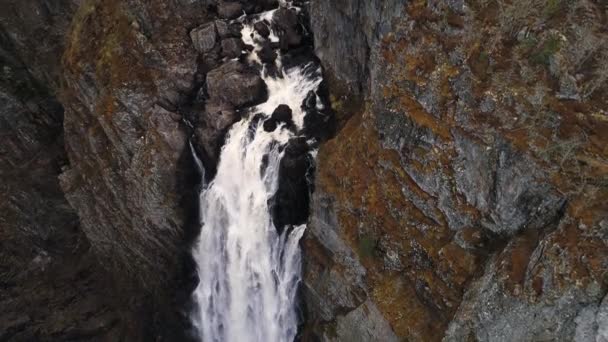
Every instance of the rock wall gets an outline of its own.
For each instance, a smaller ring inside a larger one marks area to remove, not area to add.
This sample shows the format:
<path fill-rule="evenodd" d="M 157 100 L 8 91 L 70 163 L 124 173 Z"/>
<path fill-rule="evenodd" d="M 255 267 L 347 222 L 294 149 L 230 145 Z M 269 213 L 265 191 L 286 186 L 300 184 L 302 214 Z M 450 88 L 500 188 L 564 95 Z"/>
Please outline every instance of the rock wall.
<path fill-rule="evenodd" d="M 608 125 L 606 69 L 608 63 L 605 31 L 607 7 L 594 1 L 406 1 L 311 1 L 316 49 L 333 84 L 333 105 L 344 124 L 334 138 L 320 147 L 310 223 L 303 242 L 305 261 L 303 294 L 308 316 L 303 331 L 305 338 L 340 341 L 431 340 L 459 341 L 568 340 L 587 341 L 606 339 L 602 326 L 608 285 L 605 272 L 608 261 L 607 218 Z"/>
<path fill-rule="evenodd" d="M 0 6 L 0 135 L 2 143 L 0 149 L 0 283 L 0 341 L 48 341 L 62 338 L 81 339 L 93 336 L 113 340 L 129 335 L 128 328 L 120 324 L 120 315 L 113 305 L 111 286 L 105 279 L 107 275 L 99 266 L 80 228 L 77 215 L 67 202 L 59 185 L 58 177 L 62 167 L 69 163 L 63 145 L 63 109 L 56 97 L 60 82 L 60 58 L 64 47 L 63 40 L 76 7 L 75 2 L 65 1 L 3 1 Z"/>

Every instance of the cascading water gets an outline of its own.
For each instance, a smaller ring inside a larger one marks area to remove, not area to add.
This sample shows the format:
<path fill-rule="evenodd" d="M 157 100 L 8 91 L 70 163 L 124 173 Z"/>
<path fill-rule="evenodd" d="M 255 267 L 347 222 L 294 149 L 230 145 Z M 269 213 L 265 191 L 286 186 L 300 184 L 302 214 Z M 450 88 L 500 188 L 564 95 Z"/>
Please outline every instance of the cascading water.
<path fill-rule="evenodd" d="M 294 341 L 297 331 L 296 295 L 300 280 L 300 253 L 298 243 L 304 232 L 305 225 L 290 227 L 279 233 L 273 222 L 271 211 L 272 199 L 279 186 L 279 168 L 287 142 L 303 130 L 305 114 L 302 104 L 311 91 L 316 92 L 322 80 L 320 66 L 310 63 L 285 69 L 282 65 L 283 57 L 279 56 L 273 68 L 274 72 L 268 72 L 267 66 L 261 68 L 262 77 L 267 84 L 269 97 L 266 102 L 249 110 L 249 114 L 231 127 L 222 150 L 215 178 L 203 190 L 200 196 L 201 233 L 193 254 L 197 263 L 200 282 L 194 293 L 197 309 L 192 319 L 202 341 Z M 248 21 L 242 31 L 243 41 L 256 47 L 249 57 L 249 62 L 256 64 L 255 53 L 260 47 L 261 38 L 251 27 L 256 20 L 272 21 L 273 10 L 251 18 L 240 18 Z M 287 104 L 292 109 L 295 128 L 282 123 L 270 133 L 266 131 L 263 124 L 279 104 Z M 277 39 L 274 31 L 269 39 Z"/>

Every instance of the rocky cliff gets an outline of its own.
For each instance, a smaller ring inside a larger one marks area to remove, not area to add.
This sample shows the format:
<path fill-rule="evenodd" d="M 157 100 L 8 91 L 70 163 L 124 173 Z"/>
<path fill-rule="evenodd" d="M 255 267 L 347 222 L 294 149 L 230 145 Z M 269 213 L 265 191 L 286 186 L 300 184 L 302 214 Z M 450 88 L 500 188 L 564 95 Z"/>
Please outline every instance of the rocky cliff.
<path fill-rule="evenodd" d="M 309 315 L 303 333 L 307 338 L 334 341 L 390 341 L 405 340 L 486 341 L 551 340 L 602 341 L 606 339 L 608 240 L 607 178 L 608 164 L 607 66 L 606 5 L 596 1 L 352 1 L 311 1 L 311 9 L 317 56 L 321 58 L 331 81 L 332 100 L 342 124 L 338 134 L 320 148 L 310 225 L 302 245 L 306 254 L 304 295 Z"/>
<path fill-rule="evenodd" d="M 306 313 L 300 340 L 345 341 L 477 341 L 549 340 L 608 341 L 608 207 L 608 44 L 606 3 L 592 0 L 439 1 L 355 0 L 311 0 L 306 8 L 312 23 L 295 26 L 288 11 L 276 25 L 282 34 L 278 45 L 258 50 L 260 61 L 274 61 L 276 48 L 298 47 L 305 38 L 300 30 L 312 29 L 316 54 L 323 63 L 338 126 L 336 134 L 320 146 L 308 229 L 302 243 L 305 264 L 302 303 Z M 135 341 L 188 339 L 187 305 L 195 282 L 188 250 L 197 229 L 197 196 L 199 177 L 191 152 L 196 151 L 203 161 L 207 178 L 212 177 L 223 137 L 230 125 L 240 119 L 242 108 L 263 101 L 267 91 L 256 72 L 237 59 L 247 47 L 240 38 L 240 26 L 227 20 L 276 6 L 276 1 L 146 0 L 7 0 L 0 2 L 0 176 L 0 341 L 65 340 Z M 293 210 L 305 211 L 309 204 L 291 191 L 279 191 L 275 221 L 300 222 L 307 215 Z M 308 188 L 304 176 L 288 171 L 303 163 L 296 153 L 281 166 L 299 190 Z M 261 36 L 269 29 L 262 24 L 255 28 Z M 298 151 L 297 140 L 289 150 Z"/>

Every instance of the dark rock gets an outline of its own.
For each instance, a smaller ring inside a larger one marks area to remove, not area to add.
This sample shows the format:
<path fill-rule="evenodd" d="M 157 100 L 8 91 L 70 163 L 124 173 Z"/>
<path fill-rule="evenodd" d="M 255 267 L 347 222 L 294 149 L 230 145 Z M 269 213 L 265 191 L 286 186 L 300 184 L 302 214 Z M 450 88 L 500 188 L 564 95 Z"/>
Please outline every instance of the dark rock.
<path fill-rule="evenodd" d="M 202 153 L 201 158 L 207 170 L 211 175 L 215 173 L 220 151 L 224 141 L 225 136 L 230 127 L 241 118 L 240 114 L 235 111 L 230 105 L 224 104 L 208 103 L 203 112 L 201 112 L 198 120 L 199 124 L 195 131 L 196 143 L 197 149 Z"/>
<path fill-rule="evenodd" d="M 241 23 L 235 22 L 229 25 L 228 29 L 230 33 L 230 36 L 238 38 L 241 38 L 241 30 L 243 29 L 243 25 Z"/>
<path fill-rule="evenodd" d="M 318 110 L 316 107 L 316 94 L 312 91 L 304 101 L 302 108 L 305 112 L 303 132 L 307 137 L 312 137 L 322 141 L 327 139 L 333 135 L 336 127 L 335 116 L 330 107 L 323 110 Z"/>
<path fill-rule="evenodd" d="M 278 0 L 255 0 L 251 1 L 244 1 L 243 3 L 245 12 L 249 14 L 258 13 L 260 12 L 277 8 L 279 4 Z"/>
<path fill-rule="evenodd" d="M 217 37 L 216 26 L 213 22 L 194 29 L 190 32 L 190 36 L 196 50 L 200 53 L 206 53 L 212 50 L 217 42 Z"/>
<path fill-rule="evenodd" d="M 302 36 L 300 30 L 297 12 L 291 9 L 283 8 L 279 8 L 275 13 L 273 17 L 273 26 L 279 37 L 280 43 L 280 47 L 283 51 L 287 51 L 291 47 L 299 46 L 302 42 Z"/>
<path fill-rule="evenodd" d="M 215 21 L 215 25 L 217 32 L 217 33 L 221 39 L 232 37 L 233 37 L 233 33 L 230 29 L 229 24 L 224 20 L 217 20 Z"/>
<path fill-rule="evenodd" d="M 291 29 L 295 28 L 298 24 L 298 18 L 296 10 L 286 8 L 282 7 L 275 11 L 273 18 L 273 24 L 279 28 L 283 30 Z"/>
<path fill-rule="evenodd" d="M 370 48 L 376 45 L 378 39 L 389 31 L 392 18 L 399 17 L 403 7 L 402 1 L 396 0 L 389 0 L 385 1 L 375 0 L 369 1 L 359 0 L 346 6 L 342 2 L 332 1 L 315 1 L 311 3 L 310 10 L 311 25 L 313 29 L 316 55 L 322 60 L 324 66 L 332 76 L 341 83 L 334 86 L 350 89 L 346 93 L 357 97 L 365 90 L 369 89 L 369 69 L 366 62 L 369 58 Z M 364 7 L 368 10 L 359 10 Z M 350 37 L 344 40 L 343 37 Z"/>
<path fill-rule="evenodd" d="M 275 61 L 277 57 L 277 53 L 271 48 L 270 43 L 267 42 L 262 45 L 262 47 L 257 53 L 258 56 L 262 62 L 262 63 L 271 64 Z"/>
<path fill-rule="evenodd" d="M 243 14 L 243 7 L 241 3 L 231 1 L 221 0 L 217 6 L 218 14 L 221 18 L 229 19 L 233 19 L 237 18 Z"/>
<path fill-rule="evenodd" d="M 248 69 L 242 64 L 237 61 L 231 61 L 209 72 L 207 76 L 207 87 L 209 95 L 212 101 L 219 102 L 228 103 L 236 108 L 248 105 L 254 105 L 265 101 L 267 97 L 267 89 L 263 80 L 254 72 Z"/>
<path fill-rule="evenodd" d="M 269 118 L 264 122 L 263 127 L 266 132 L 273 132 L 278 126 L 278 124 L 276 120 L 272 118 Z"/>
<path fill-rule="evenodd" d="M 230 38 L 222 40 L 221 44 L 222 48 L 222 54 L 226 57 L 231 58 L 236 58 L 240 56 L 245 46 L 241 39 L 237 38 Z"/>
<path fill-rule="evenodd" d="M 265 38 L 268 38 L 270 35 L 270 30 L 267 24 L 263 21 L 259 21 L 254 24 L 254 28 L 259 35 Z"/>
<path fill-rule="evenodd" d="M 272 200 L 272 208 L 273 222 L 280 233 L 286 225 L 297 225 L 306 222 L 309 211 L 310 191 L 308 178 L 314 168 L 312 160 L 308 152 L 309 148 L 305 137 L 300 137 L 291 139 L 286 146 L 284 156 L 280 163 L 279 178 L 279 185 L 277 191 Z"/>
<path fill-rule="evenodd" d="M 293 29 L 288 29 L 280 36 L 280 40 L 282 49 L 286 50 L 292 47 L 296 47 L 300 45 L 302 42 L 302 36 L 297 30 Z"/>
<path fill-rule="evenodd" d="M 271 117 L 278 122 L 282 122 L 287 124 L 288 126 L 293 125 L 292 115 L 292 111 L 290 107 L 284 104 L 281 104 L 274 110 Z"/>

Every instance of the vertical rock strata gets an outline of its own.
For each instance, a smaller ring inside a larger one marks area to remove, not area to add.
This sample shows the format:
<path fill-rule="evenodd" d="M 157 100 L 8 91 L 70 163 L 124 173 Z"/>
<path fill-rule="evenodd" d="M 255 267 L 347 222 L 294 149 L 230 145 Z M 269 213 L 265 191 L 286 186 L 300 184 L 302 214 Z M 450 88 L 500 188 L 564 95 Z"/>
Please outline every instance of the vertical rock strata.
<path fill-rule="evenodd" d="M 607 289 L 606 268 L 608 264 L 607 213 L 608 130 L 607 39 L 605 33 L 606 7 L 594 1 L 557 2 L 535 1 L 494 2 L 470 1 L 311 1 L 311 14 L 317 54 L 328 71 L 334 106 L 343 125 L 335 137 L 320 147 L 310 223 L 303 242 L 305 257 L 304 299 L 308 314 L 303 336 L 332 341 L 444 340 L 449 341 L 575 340 L 592 341 L 606 337 L 600 325 Z"/>

